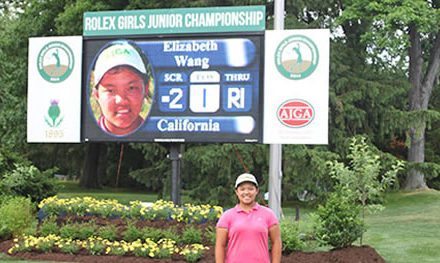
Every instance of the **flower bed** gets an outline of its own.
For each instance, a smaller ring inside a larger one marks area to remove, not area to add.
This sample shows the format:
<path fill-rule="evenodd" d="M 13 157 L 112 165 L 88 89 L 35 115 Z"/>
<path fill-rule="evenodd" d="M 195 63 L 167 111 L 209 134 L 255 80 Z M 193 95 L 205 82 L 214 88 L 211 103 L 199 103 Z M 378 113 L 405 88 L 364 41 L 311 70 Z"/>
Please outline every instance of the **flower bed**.
<path fill-rule="evenodd" d="M 128 205 L 124 205 L 115 200 L 100 200 L 90 197 L 62 199 L 55 196 L 43 200 L 39 205 L 39 217 L 40 221 L 37 233 L 14 239 L 14 245 L 8 250 L 9 254 L 32 252 L 46 253 L 51 252 L 73 254 L 131 256 L 158 259 L 183 259 L 188 262 L 194 262 L 203 257 L 204 252 L 209 249 L 208 245 L 213 245 L 215 237 L 215 223 L 224 211 L 221 207 L 208 205 L 198 205 L 186 204 L 181 207 L 177 207 L 171 202 L 160 200 L 151 204 L 145 204 L 138 201 L 132 202 Z"/>
<path fill-rule="evenodd" d="M 175 220 L 179 222 L 196 223 L 211 221 L 217 221 L 223 212 L 223 208 L 218 206 L 185 204 L 181 207 L 177 207 L 170 201 L 159 200 L 149 206 L 139 201 L 133 201 L 128 205 L 124 205 L 115 200 L 100 200 L 90 197 L 64 199 L 60 199 L 56 196 L 44 200 L 38 205 L 40 209 L 40 219 L 49 216 L 54 216 L 77 215 L 77 216 L 92 215 L 108 218 L 128 218 L 142 220 Z"/>
<path fill-rule="evenodd" d="M 198 260 L 202 257 L 204 250 L 210 249 L 200 244 L 194 244 L 178 246 L 174 240 L 168 239 L 162 239 L 155 243 L 152 239 L 138 240 L 131 242 L 127 242 L 123 240 L 119 241 L 112 241 L 98 237 L 93 236 L 85 240 L 73 240 L 69 238 L 64 238 L 54 235 L 43 236 L 45 237 L 27 236 L 20 238 L 14 239 L 14 246 L 8 250 L 8 254 L 14 254 L 20 252 L 40 252 L 44 253 L 51 252 L 58 252 L 70 254 L 80 253 L 81 251 L 91 255 L 103 255 L 128 256 L 145 257 L 161 259 L 172 258 L 173 255 L 180 255 L 184 257 L 187 262 L 194 262 Z"/>
<path fill-rule="evenodd" d="M 40 222 L 34 234 L 0 242 L 0 251 L 9 253 L 15 257 L 37 260 L 80 262 L 159 262 L 214 262 L 215 225 L 222 212 L 222 208 L 208 205 L 193 205 L 187 204 L 181 207 L 174 206 L 171 202 L 159 201 L 149 205 L 139 202 L 132 202 L 128 205 L 124 205 L 114 200 L 98 200 L 90 197 L 66 199 L 52 197 L 41 201 L 39 214 Z M 288 224 L 282 223 L 283 242 L 283 255 L 282 262 L 353 262 L 353 260 L 362 258 L 362 262 L 385 262 L 371 247 L 354 247 L 327 252 L 312 253 L 290 252 L 297 250 L 300 245 L 297 239 L 300 233 L 294 224 Z"/>

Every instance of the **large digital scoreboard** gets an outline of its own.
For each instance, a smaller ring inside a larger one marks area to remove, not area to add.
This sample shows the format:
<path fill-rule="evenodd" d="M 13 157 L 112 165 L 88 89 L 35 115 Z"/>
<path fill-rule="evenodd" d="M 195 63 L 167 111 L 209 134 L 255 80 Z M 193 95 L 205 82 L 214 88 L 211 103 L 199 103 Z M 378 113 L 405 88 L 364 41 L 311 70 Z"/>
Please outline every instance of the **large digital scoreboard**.
<path fill-rule="evenodd" d="M 90 29 L 113 30 L 105 34 L 98 30 L 95 35 L 88 30 L 84 40 L 83 87 L 83 119 L 82 132 L 84 141 L 206 142 L 243 142 L 256 143 L 262 140 L 262 126 L 264 46 L 264 6 L 247 10 L 234 8 L 197 10 L 191 15 L 190 11 L 162 14 L 156 10 L 153 18 L 147 13 L 136 13 L 132 21 L 142 21 L 145 30 L 131 34 L 123 34 L 132 31 L 111 29 L 101 26 L 106 19 L 98 12 L 99 21 L 89 14 L 85 15 L 85 21 Z M 194 28 L 179 27 L 173 31 L 167 27 L 187 25 L 202 27 L 210 17 L 209 27 L 215 22 L 232 28 L 231 32 L 218 33 L 194 32 Z M 120 14 L 107 12 L 107 21 L 114 21 L 115 26 L 121 21 L 127 21 Z M 137 87 L 123 68 L 132 71 L 139 75 L 142 80 Z M 175 32 L 172 34 L 152 34 L 148 28 L 154 26 L 165 26 L 161 32 Z M 197 23 L 193 21 L 196 16 L 205 20 Z M 258 23 L 257 27 L 247 26 L 247 23 Z M 131 17 L 130 13 L 122 13 L 127 17 Z M 112 73 L 116 68 L 122 69 Z"/>
<path fill-rule="evenodd" d="M 35 37 L 29 39 L 27 142 L 62 142 L 71 143 L 101 141 L 126 142 L 215 142 L 285 144 L 327 144 L 328 135 L 329 29 L 265 30 L 266 16 L 264 6 L 230 6 L 222 7 L 85 12 L 83 22 L 83 36 Z"/>

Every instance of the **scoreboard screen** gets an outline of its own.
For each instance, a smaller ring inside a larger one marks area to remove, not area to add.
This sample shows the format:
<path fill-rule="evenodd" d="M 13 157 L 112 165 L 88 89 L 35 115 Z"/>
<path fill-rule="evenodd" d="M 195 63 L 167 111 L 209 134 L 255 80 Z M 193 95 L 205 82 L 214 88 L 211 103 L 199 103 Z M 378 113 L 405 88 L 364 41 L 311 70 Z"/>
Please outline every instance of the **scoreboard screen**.
<path fill-rule="evenodd" d="M 83 121 L 82 130 L 84 141 L 207 142 L 247 142 L 252 143 L 261 142 L 263 63 L 264 33 L 251 34 L 230 34 L 226 36 L 215 36 L 144 38 L 86 39 L 84 43 L 84 58 Z"/>

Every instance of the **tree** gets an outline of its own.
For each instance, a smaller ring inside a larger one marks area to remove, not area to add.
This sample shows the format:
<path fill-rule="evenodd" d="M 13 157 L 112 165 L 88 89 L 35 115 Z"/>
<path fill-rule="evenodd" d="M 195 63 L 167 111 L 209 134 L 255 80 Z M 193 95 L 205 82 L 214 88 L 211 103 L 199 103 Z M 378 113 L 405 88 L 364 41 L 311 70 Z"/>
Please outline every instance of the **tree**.
<path fill-rule="evenodd" d="M 375 199 L 378 199 L 395 181 L 397 173 L 403 168 L 403 162 L 399 160 L 392 164 L 390 168 L 384 166 L 380 161 L 380 156 L 376 154 L 366 142 L 366 137 L 351 137 L 348 157 L 350 160 L 350 165 L 348 166 L 336 161 L 328 163 L 331 169 L 331 177 L 337 180 L 336 185 L 336 192 L 360 205 L 362 214 L 362 221 L 364 221 L 365 215 L 365 208 L 372 207 L 379 209 L 383 208 L 380 204 L 376 204 Z M 362 245 L 362 233 L 359 238 Z M 386 170 L 386 172 L 381 171 Z"/>
<path fill-rule="evenodd" d="M 440 32 L 439 28 L 440 22 L 440 0 L 427 1 L 421 0 L 404 0 L 378 1 L 354 0 L 347 3 L 340 21 L 348 21 L 358 24 L 367 23 L 369 30 L 362 35 L 363 42 L 366 44 L 374 63 L 383 64 L 385 68 L 395 67 L 400 68 L 405 68 L 411 87 L 408 96 L 408 110 L 407 121 L 409 146 L 407 158 L 409 162 L 415 164 L 408 172 L 404 186 L 405 189 L 422 189 L 427 187 L 424 173 L 416 165 L 425 162 L 425 137 L 427 122 L 440 116 L 439 112 L 429 110 L 429 103 L 432 92 L 437 83 L 440 72 Z"/>

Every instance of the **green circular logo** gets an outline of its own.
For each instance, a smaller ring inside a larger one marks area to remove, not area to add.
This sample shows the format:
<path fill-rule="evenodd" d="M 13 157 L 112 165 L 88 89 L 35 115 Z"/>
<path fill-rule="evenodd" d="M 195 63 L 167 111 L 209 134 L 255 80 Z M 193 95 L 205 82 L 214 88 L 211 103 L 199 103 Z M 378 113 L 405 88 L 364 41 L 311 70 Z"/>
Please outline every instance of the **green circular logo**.
<path fill-rule="evenodd" d="M 304 79 L 313 73 L 317 66 L 319 59 L 319 55 L 317 47 L 311 39 L 305 36 L 299 35 L 293 35 L 284 39 L 278 46 L 275 53 L 275 63 L 278 70 L 281 74 L 287 78 L 294 80 Z"/>
<path fill-rule="evenodd" d="M 71 73 L 73 69 L 74 65 L 74 57 L 73 52 L 69 46 L 62 42 L 58 41 L 54 41 L 45 45 L 40 51 L 38 55 L 37 62 L 37 67 L 40 74 L 44 79 L 50 82 L 54 83 L 58 83 L 64 81 Z"/>

